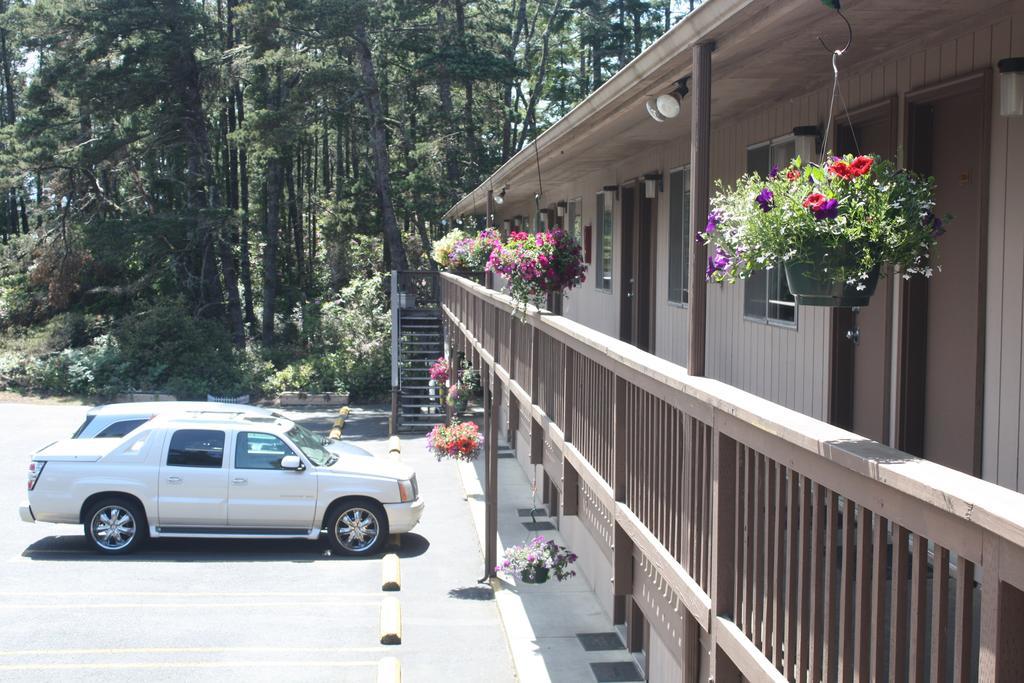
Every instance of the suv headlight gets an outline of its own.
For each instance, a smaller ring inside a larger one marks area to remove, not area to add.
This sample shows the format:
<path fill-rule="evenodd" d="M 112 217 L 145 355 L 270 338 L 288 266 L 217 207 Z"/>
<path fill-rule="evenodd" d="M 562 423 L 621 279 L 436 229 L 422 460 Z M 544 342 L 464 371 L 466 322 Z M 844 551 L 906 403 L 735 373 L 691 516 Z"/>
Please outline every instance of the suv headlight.
<path fill-rule="evenodd" d="M 415 500 L 417 494 L 414 482 L 410 480 L 403 480 L 398 482 L 401 502 L 410 502 Z"/>

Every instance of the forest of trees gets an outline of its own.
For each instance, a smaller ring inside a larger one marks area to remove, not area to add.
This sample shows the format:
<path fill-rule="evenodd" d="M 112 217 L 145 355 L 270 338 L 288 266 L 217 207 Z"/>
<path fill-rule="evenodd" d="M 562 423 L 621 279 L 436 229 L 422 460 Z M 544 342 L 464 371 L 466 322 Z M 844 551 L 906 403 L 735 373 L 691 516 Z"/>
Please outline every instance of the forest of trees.
<path fill-rule="evenodd" d="M 430 267 L 428 243 L 446 230 L 439 220 L 445 209 L 694 8 L 691 0 L 0 0 L 0 383 L 21 390 L 102 395 L 126 389 L 166 389 L 182 395 L 346 388 L 370 396 L 387 385 L 389 317 L 382 275 L 393 267 Z"/>

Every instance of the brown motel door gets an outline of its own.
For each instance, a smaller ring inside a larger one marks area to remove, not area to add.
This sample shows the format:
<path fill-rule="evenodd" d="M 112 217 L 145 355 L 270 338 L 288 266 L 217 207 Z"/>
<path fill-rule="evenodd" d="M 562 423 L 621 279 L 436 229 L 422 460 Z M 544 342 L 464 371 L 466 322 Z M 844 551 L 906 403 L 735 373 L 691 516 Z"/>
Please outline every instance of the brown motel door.
<path fill-rule="evenodd" d="M 644 198 L 644 183 L 632 183 L 621 187 L 622 265 L 622 276 L 623 284 L 620 296 L 620 339 L 649 352 L 654 352 L 654 324 L 655 274 L 654 261 L 656 214 L 656 199 Z"/>
<path fill-rule="evenodd" d="M 954 216 L 939 242 L 938 266 L 942 268 L 929 281 L 918 277 L 904 283 L 899 325 L 897 446 L 904 450 L 970 474 L 980 475 L 983 326 L 983 266 L 985 235 L 982 212 L 986 178 L 988 106 L 991 88 L 988 78 L 981 76 L 931 90 L 919 97 L 908 95 L 907 132 L 908 166 L 936 178 L 936 214 Z"/>

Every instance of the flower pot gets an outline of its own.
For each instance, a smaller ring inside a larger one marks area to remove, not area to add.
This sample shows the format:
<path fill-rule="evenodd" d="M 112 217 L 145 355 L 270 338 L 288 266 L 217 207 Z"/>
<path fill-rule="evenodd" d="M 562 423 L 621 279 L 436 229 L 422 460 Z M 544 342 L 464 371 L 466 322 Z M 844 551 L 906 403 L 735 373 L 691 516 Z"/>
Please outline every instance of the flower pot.
<path fill-rule="evenodd" d="M 786 262 L 785 269 L 788 285 L 798 305 L 809 306 L 842 307 L 860 307 L 867 306 L 876 288 L 879 277 L 879 269 L 876 265 L 869 273 L 867 278 L 855 284 L 834 281 L 824 277 L 817 264 Z"/>
<path fill-rule="evenodd" d="M 542 584 L 548 581 L 549 577 L 549 570 L 545 567 L 535 567 L 532 572 L 524 572 L 521 578 L 524 583 L 537 584 Z"/>

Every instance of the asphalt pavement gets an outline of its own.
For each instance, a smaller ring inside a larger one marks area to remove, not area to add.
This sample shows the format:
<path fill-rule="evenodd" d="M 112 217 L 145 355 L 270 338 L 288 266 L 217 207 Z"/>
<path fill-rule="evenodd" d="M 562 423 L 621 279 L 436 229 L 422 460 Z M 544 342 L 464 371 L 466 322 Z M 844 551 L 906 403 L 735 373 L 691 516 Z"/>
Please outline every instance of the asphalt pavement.
<path fill-rule="evenodd" d="M 88 408 L 68 405 L 0 404 L 0 681 L 203 680 L 375 681 L 382 657 L 398 658 L 405 681 L 514 681 L 515 675 L 491 591 L 475 582 L 483 573 L 480 550 L 455 465 L 435 462 L 426 452 L 422 434 L 403 435 L 403 459 L 415 467 L 427 509 L 419 526 L 393 549 L 401 558 L 402 591 L 388 594 L 380 592 L 382 559 L 331 556 L 325 542 L 157 539 L 131 556 L 116 558 L 99 557 L 85 544 L 80 526 L 22 523 L 16 509 L 24 497 L 29 453 L 52 441 L 72 434 Z M 387 451 L 384 411 L 353 409 L 343 436 L 381 456 Z M 400 598 L 404 637 L 401 645 L 380 645 L 378 632 L 381 600 L 386 594 Z M 307 426 L 326 432 L 334 415 L 323 412 L 296 414 Z"/>

